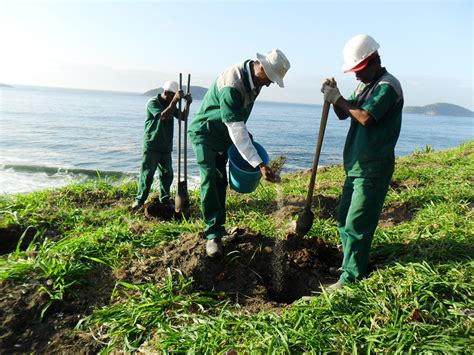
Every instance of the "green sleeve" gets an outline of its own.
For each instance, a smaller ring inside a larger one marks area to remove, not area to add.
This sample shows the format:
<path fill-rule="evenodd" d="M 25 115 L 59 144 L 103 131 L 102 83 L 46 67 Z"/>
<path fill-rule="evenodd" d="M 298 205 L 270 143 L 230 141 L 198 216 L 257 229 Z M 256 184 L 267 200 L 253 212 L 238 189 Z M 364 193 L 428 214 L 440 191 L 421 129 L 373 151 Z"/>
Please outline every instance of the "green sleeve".
<path fill-rule="evenodd" d="M 362 84 L 359 84 L 355 91 L 354 91 L 346 101 L 347 101 L 352 104 L 355 105 L 357 104 L 357 95 L 356 93 L 360 91 L 360 88 Z"/>
<path fill-rule="evenodd" d="M 244 121 L 243 99 L 241 94 L 237 89 L 230 87 L 225 87 L 220 90 L 219 96 L 221 116 L 223 122 L 227 123 Z"/>
<path fill-rule="evenodd" d="M 347 101 L 352 104 L 355 105 L 357 101 L 356 99 L 356 95 L 355 92 L 353 92 L 346 101 Z"/>
<path fill-rule="evenodd" d="M 162 106 L 154 100 L 150 100 L 147 106 L 148 111 L 156 118 L 163 110 Z"/>
<path fill-rule="evenodd" d="M 378 121 L 393 107 L 397 99 L 397 95 L 393 87 L 387 84 L 379 84 L 375 89 L 372 94 L 364 103 L 361 108 L 362 109 L 368 112 Z"/>

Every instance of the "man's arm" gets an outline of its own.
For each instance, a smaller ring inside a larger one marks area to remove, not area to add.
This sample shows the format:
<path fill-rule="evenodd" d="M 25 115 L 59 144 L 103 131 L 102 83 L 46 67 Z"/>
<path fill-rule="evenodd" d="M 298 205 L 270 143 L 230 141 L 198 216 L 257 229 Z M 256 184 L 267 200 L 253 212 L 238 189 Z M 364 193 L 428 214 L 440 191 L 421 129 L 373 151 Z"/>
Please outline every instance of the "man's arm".
<path fill-rule="evenodd" d="M 322 90 L 324 94 L 324 99 L 329 102 L 333 104 L 334 111 L 340 120 L 350 117 L 356 121 L 363 126 L 368 126 L 372 125 L 376 123 L 376 121 L 369 112 L 356 106 L 342 97 L 335 81 L 334 80 L 329 84 L 323 83 L 323 87 Z"/>
<path fill-rule="evenodd" d="M 334 110 L 336 114 L 340 119 L 344 119 L 350 117 L 356 121 L 363 126 L 370 126 L 376 123 L 376 121 L 369 112 L 359 108 L 349 102 L 341 96 L 333 105 Z"/>
<path fill-rule="evenodd" d="M 174 113 L 176 106 L 176 105 L 182 96 L 184 91 L 180 90 L 174 95 L 174 96 L 171 102 L 168 106 L 168 107 L 163 110 L 160 115 L 160 120 L 165 121 L 171 119 Z"/>
<path fill-rule="evenodd" d="M 336 114 L 340 120 L 344 120 L 348 118 L 349 116 L 349 115 L 345 113 L 342 109 L 340 109 L 334 105 L 333 104 L 333 109 Z"/>
<path fill-rule="evenodd" d="M 275 176 L 270 167 L 266 166 L 259 155 L 253 144 L 248 131 L 242 117 L 242 98 L 240 93 L 236 90 L 232 88 L 225 88 L 221 90 L 220 101 L 220 105 L 222 116 L 222 120 L 228 130 L 230 138 L 243 158 L 253 167 L 259 167 L 260 171 L 265 179 L 272 182 L 278 182 L 280 178 Z"/>

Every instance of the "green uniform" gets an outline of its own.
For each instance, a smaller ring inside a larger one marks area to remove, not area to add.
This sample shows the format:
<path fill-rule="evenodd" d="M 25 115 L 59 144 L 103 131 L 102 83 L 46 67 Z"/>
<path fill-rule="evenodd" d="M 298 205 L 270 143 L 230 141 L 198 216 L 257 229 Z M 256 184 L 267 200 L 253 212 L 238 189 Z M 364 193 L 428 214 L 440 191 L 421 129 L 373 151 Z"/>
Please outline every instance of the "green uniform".
<path fill-rule="evenodd" d="M 225 221 L 225 208 L 227 181 L 226 167 L 227 157 L 227 149 L 233 144 L 225 123 L 238 122 L 246 122 L 251 112 L 255 100 L 258 94 L 257 90 L 252 90 L 246 62 L 230 67 L 221 74 L 211 86 L 207 92 L 199 109 L 195 114 L 189 129 L 189 136 L 193 146 L 200 172 L 201 207 L 204 221 L 206 225 L 205 234 L 207 239 L 221 238 L 225 233 L 224 225 Z"/>
<path fill-rule="evenodd" d="M 148 197 L 156 170 L 158 169 L 160 184 L 160 201 L 165 201 L 169 199 L 170 195 L 170 189 L 173 179 L 173 172 L 171 155 L 173 143 L 173 130 L 174 125 L 173 118 L 165 121 L 160 119 L 161 112 L 166 109 L 163 105 L 158 97 L 150 99 L 147 103 L 147 117 L 145 123 L 145 129 L 143 149 L 143 156 L 140 175 L 138 183 L 138 189 L 136 201 L 144 203 Z M 174 115 L 178 115 L 176 109 Z"/>
<path fill-rule="evenodd" d="M 366 275 L 371 243 L 375 232 L 394 168 L 395 157 L 394 150 L 400 132 L 402 111 L 404 101 L 401 86 L 398 80 L 383 68 L 380 76 L 371 83 L 367 84 L 361 83 L 348 101 L 360 108 L 370 113 L 375 120 L 375 124 L 365 127 L 352 119 L 344 149 L 344 166 L 346 177 L 337 218 L 338 229 L 341 239 L 344 255 L 340 280 L 344 283 L 354 282 Z"/>

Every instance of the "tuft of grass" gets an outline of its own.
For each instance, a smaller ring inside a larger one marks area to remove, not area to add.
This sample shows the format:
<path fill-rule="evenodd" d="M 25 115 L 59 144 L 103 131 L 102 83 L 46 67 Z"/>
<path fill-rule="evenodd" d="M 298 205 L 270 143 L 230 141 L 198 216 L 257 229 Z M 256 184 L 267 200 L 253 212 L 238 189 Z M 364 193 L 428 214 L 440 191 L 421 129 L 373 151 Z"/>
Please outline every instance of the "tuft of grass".
<path fill-rule="evenodd" d="M 399 157 L 385 208 L 395 207 L 407 214 L 401 221 L 378 228 L 375 235 L 371 260 L 375 269 L 365 280 L 332 294 L 324 292 L 312 298 L 309 302 L 297 301 L 279 314 L 266 311 L 248 315 L 237 306 L 226 303 L 223 294 L 196 292 L 192 278 L 169 276 L 157 283 L 131 284 L 117 278 L 108 305 L 96 305 L 91 314 L 79 320 L 77 331 L 92 333 L 105 353 L 116 351 L 218 353 L 232 349 L 248 353 L 312 353 L 327 352 L 454 353 L 473 352 L 474 262 L 473 208 L 474 204 L 474 141 L 453 149 L 437 152 L 428 147 L 407 157 Z M 7 255 L 0 256 L 0 280 L 20 280 L 39 288 L 50 297 L 43 307 L 43 313 L 55 302 L 66 302 L 69 295 L 79 295 L 100 266 L 115 271 L 132 264 L 137 255 L 136 250 L 164 245 L 184 234 L 201 231 L 204 225 L 197 210 L 184 222 L 157 222 L 132 213 L 128 208 L 136 191 L 135 183 L 113 184 L 104 180 L 27 194 L 0 197 L 0 228 L 15 225 L 34 228 L 38 233 L 25 251 L 18 249 Z M 243 226 L 269 237 L 281 237 L 285 232 L 273 216 L 281 201 L 306 195 L 309 172 L 282 175 L 282 183 L 278 186 L 264 182 L 251 194 L 245 195 L 229 192 L 227 204 L 227 227 Z M 344 174 L 341 166 L 320 168 L 315 193 L 336 198 L 341 192 Z M 339 244 L 335 220 L 316 217 L 308 237 L 318 237 L 335 245 Z M 199 191 L 190 191 L 192 206 L 198 206 Z"/>

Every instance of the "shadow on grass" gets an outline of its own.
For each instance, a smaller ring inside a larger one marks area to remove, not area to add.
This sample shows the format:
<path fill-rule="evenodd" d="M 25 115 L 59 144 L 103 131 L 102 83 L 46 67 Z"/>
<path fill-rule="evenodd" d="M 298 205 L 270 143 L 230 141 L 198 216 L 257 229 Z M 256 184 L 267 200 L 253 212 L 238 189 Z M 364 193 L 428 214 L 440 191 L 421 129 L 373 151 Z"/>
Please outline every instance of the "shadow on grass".
<path fill-rule="evenodd" d="M 474 245 L 466 242 L 461 242 L 448 239 L 442 240 L 425 240 L 406 243 L 389 243 L 376 245 L 372 248 L 369 267 L 369 272 L 376 269 L 392 265 L 396 263 L 426 262 L 431 264 L 466 261 L 474 259 Z"/>

